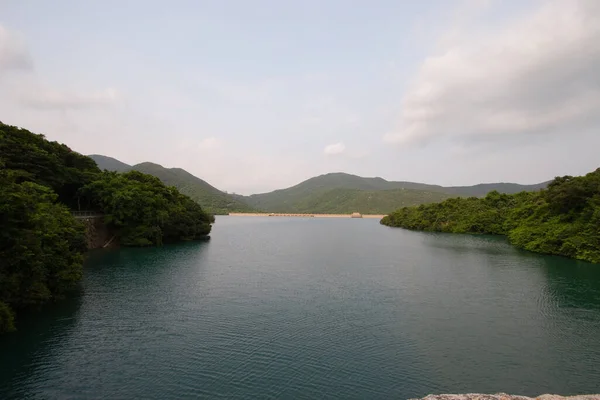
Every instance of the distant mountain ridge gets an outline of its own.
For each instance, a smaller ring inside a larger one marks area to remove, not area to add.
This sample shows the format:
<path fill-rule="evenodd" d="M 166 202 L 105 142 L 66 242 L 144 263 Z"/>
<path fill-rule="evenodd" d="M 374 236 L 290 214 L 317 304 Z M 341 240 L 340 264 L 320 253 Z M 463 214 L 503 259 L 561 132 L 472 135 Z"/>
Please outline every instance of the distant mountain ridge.
<path fill-rule="evenodd" d="M 481 197 L 494 190 L 504 193 L 511 194 L 523 191 L 535 191 L 545 188 L 549 181 L 533 185 L 524 185 L 512 183 L 486 183 L 469 186 L 445 186 L 403 181 L 388 181 L 380 177 L 364 177 L 340 172 L 325 174 L 311 178 L 291 187 L 270 192 L 246 196 L 225 193 L 199 178 L 180 168 L 166 168 L 158 164 L 146 162 L 132 166 L 110 157 L 99 155 L 91 155 L 100 168 L 120 172 L 135 170 L 156 176 L 165 184 L 177 187 L 181 192 L 189 196 L 210 212 L 217 214 L 226 214 L 230 212 L 250 212 L 254 211 L 275 212 L 320 213 L 344 213 L 359 212 L 365 214 L 383 214 L 391 212 L 401 207 L 441 201 L 450 197 Z"/>
<path fill-rule="evenodd" d="M 167 185 L 176 187 L 183 193 L 187 195 L 211 212 L 217 214 L 227 214 L 230 212 L 250 212 L 255 211 L 252 207 L 229 194 L 223 192 L 201 179 L 180 168 L 165 168 L 160 165 L 148 162 L 133 165 L 132 169 L 158 177 L 161 181 Z"/>
<path fill-rule="evenodd" d="M 425 203 L 439 202 L 453 196 L 447 193 L 406 189 L 367 190 L 340 188 L 328 189 L 330 190 L 317 191 L 312 194 L 301 197 L 290 203 L 283 205 L 271 205 L 270 212 L 286 212 L 336 214 L 349 214 L 356 212 L 363 214 L 386 214 L 400 207 L 419 205 Z"/>
<path fill-rule="evenodd" d="M 120 172 L 126 172 L 131 170 L 132 166 L 128 164 L 122 162 L 114 158 L 102 155 L 94 154 L 87 156 L 93 159 L 101 170 L 104 170 Z"/>
<path fill-rule="evenodd" d="M 100 169 L 105 169 L 110 171 L 123 172 L 134 170 L 155 176 L 168 186 L 174 186 L 182 193 L 187 195 L 203 207 L 209 212 L 215 214 L 227 214 L 231 212 L 250 212 L 255 211 L 252 207 L 229 194 L 223 192 L 201 179 L 180 168 L 166 168 L 158 164 L 149 162 L 145 162 L 131 166 L 111 157 L 99 155 L 89 155 L 97 164 Z"/>
<path fill-rule="evenodd" d="M 324 194 L 330 190 L 341 189 L 377 192 L 382 191 L 404 190 L 406 192 L 396 192 L 397 196 L 396 207 L 389 209 L 393 202 L 386 201 L 377 212 L 381 213 L 390 212 L 405 205 L 407 195 L 412 199 L 413 205 L 429 202 L 437 202 L 449 197 L 457 196 L 468 197 L 473 196 L 477 197 L 484 196 L 491 191 L 496 190 L 502 193 L 512 194 L 524 191 L 535 191 L 546 187 L 548 182 L 532 185 L 523 185 L 511 183 L 489 183 L 470 186 L 458 186 L 450 187 L 412 182 L 398 181 L 388 181 L 379 177 L 367 178 L 339 172 L 326 174 L 311 178 L 291 187 L 266 193 L 237 197 L 246 201 L 251 206 L 258 209 L 276 212 L 300 212 L 305 210 L 304 204 L 314 202 L 314 197 L 321 197 L 330 198 Z M 415 193 L 410 191 L 420 192 L 422 202 L 419 200 Z M 371 206 L 363 205 L 371 210 Z"/>

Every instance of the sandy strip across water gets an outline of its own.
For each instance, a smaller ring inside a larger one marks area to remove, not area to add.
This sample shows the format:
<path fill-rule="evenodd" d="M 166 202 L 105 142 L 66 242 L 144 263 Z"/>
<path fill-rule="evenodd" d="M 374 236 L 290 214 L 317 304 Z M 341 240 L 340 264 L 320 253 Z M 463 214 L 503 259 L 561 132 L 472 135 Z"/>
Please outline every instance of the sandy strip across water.
<path fill-rule="evenodd" d="M 259 217 L 269 217 L 267 216 L 276 217 L 300 217 L 331 218 L 352 218 L 351 214 L 313 214 L 291 213 L 229 213 L 229 216 L 236 216 Z M 386 216 L 384 215 L 363 214 L 360 218 L 376 218 L 380 219 Z M 359 218 L 358 216 L 354 218 Z"/>

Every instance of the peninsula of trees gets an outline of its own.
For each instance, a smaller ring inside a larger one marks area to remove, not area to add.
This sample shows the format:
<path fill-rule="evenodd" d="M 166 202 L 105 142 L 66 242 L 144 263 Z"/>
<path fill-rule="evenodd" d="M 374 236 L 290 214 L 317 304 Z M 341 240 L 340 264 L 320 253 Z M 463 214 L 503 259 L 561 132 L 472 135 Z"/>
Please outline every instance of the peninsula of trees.
<path fill-rule="evenodd" d="M 0 229 L 0 333 L 13 330 L 15 311 L 27 307 L 38 306 L 61 297 L 76 285 L 82 275 L 83 254 L 86 250 L 84 226 L 74 218 L 71 211 L 83 209 L 95 211 L 104 215 L 104 221 L 121 245 L 132 246 L 158 245 L 168 242 L 206 238 L 215 219 L 203 210 L 200 205 L 174 188 L 164 185 L 158 178 L 136 171 L 120 174 L 100 170 L 92 159 L 73 151 L 66 145 L 48 141 L 41 135 L 0 122 Z"/>
<path fill-rule="evenodd" d="M 129 165 L 111 157 L 96 155 L 89 155 L 97 164 L 100 169 L 124 173 L 131 171 L 137 171 L 154 176 L 159 179 L 167 186 L 174 186 L 183 194 L 187 195 L 193 200 L 202 205 L 204 210 L 214 215 L 225 215 L 231 212 L 253 212 L 257 211 L 243 201 L 236 198 L 232 195 L 224 192 L 218 189 L 201 179 L 180 168 L 166 168 L 158 164 L 150 162 L 145 162 L 134 165 Z"/>
<path fill-rule="evenodd" d="M 402 208 L 382 219 L 381 223 L 388 226 L 417 230 L 458 233 L 495 234 L 507 236 L 510 242 L 520 248 L 539 253 L 560 255 L 600 264 L 600 168 L 581 177 L 564 176 L 555 178 L 546 189 L 536 192 L 523 192 L 510 195 L 492 191 L 483 198 L 470 197 L 466 198 L 454 198 L 438 203 Z"/>

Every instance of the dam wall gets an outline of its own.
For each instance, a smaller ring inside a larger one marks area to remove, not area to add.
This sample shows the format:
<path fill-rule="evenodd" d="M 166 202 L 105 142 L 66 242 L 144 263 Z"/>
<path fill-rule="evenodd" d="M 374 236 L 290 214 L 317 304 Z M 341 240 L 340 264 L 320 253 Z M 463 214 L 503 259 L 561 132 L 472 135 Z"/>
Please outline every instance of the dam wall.
<path fill-rule="evenodd" d="M 351 214 L 317 214 L 313 213 L 309 214 L 297 213 L 229 213 L 228 216 L 251 217 L 293 217 L 316 218 L 373 218 L 380 219 L 386 216 L 385 215 L 373 214 L 363 214 L 358 217 Z"/>

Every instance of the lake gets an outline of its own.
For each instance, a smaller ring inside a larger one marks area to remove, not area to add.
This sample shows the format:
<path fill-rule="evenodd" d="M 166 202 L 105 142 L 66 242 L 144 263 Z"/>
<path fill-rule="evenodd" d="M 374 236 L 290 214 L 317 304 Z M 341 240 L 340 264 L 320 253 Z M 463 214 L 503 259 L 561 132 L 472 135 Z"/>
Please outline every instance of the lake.
<path fill-rule="evenodd" d="M 174 399 L 197 398 L 258 399 L 401 399 L 448 392 L 504 392 L 534 396 L 544 393 L 572 394 L 600 392 L 600 266 L 516 250 L 499 237 L 420 233 L 380 226 L 377 220 L 301 218 L 217 217 L 210 241 L 145 249 L 124 249 L 90 253 L 80 294 L 22 319 L 18 333 L 0 338 L 0 399 Z"/>

